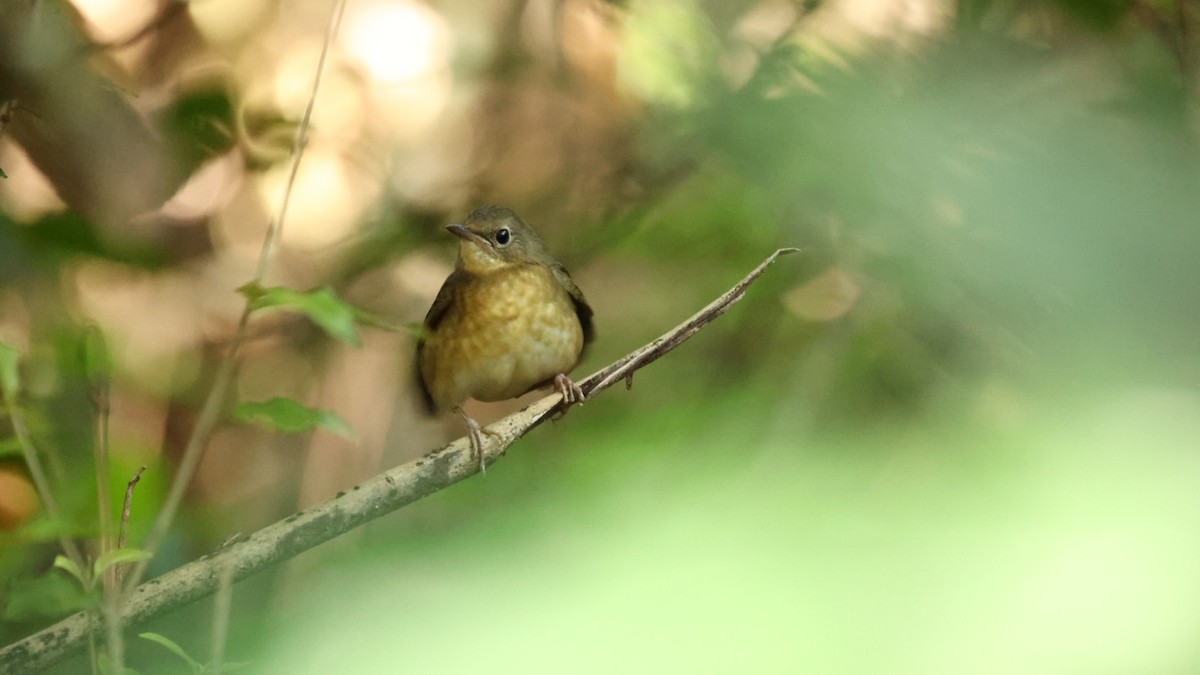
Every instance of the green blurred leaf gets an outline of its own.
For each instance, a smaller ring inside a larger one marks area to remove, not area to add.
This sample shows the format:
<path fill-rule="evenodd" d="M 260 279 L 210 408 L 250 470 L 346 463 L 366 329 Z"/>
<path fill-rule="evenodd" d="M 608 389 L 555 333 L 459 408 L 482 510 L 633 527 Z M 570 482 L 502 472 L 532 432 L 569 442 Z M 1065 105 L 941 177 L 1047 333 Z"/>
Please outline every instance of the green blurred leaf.
<path fill-rule="evenodd" d="M 309 318 L 335 338 L 355 346 L 361 346 L 361 339 L 355 322 L 356 312 L 352 306 L 340 299 L 332 289 L 325 287 L 309 292 L 302 292 L 284 287 L 263 288 L 253 285 L 247 285 L 239 289 L 251 302 L 252 308 L 256 310 L 275 307 L 300 312 Z"/>
<path fill-rule="evenodd" d="M 353 438 L 353 431 L 345 421 L 331 411 L 307 407 L 292 399 L 281 397 L 276 397 L 264 402 L 244 402 L 238 405 L 234 413 L 234 418 L 243 423 L 258 423 L 288 433 L 300 433 L 319 428 L 323 428 L 345 438 Z"/>
<path fill-rule="evenodd" d="M 676 109 L 686 109 L 698 104 L 711 93 L 719 44 L 713 25 L 694 0 L 669 0 L 663 2 L 637 3 L 627 15 L 621 50 L 618 56 L 618 78 L 623 87 L 650 103 Z"/>
<path fill-rule="evenodd" d="M 238 293 L 244 296 L 252 304 L 258 301 L 262 296 L 266 294 L 267 289 L 257 282 L 249 282 L 236 289 Z"/>
<path fill-rule="evenodd" d="M 81 254 L 119 262 L 146 269 L 160 269 L 169 263 L 169 253 L 160 246 L 148 241 L 104 236 L 97 230 L 97 226 L 75 210 L 69 209 L 46 214 L 33 223 L 14 230 L 12 240 L 29 259 L 55 265 Z"/>
<path fill-rule="evenodd" d="M 8 177 L 6 173 L 4 172 L 2 168 L 0 168 L 0 178 L 6 178 Z"/>
<path fill-rule="evenodd" d="M 65 571 L 76 579 L 82 589 L 88 589 L 89 583 L 82 571 L 74 561 L 64 555 L 58 554 L 54 561 L 54 567 Z"/>
<path fill-rule="evenodd" d="M 1119 26 L 1122 19 L 1130 14 L 1131 9 L 1136 3 L 1119 0 L 1055 0 L 1055 4 L 1059 5 L 1068 14 L 1080 20 L 1084 24 L 1100 30 L 1111 30 Z M 1176 9 L 1174 1 L 1162 2 L 1155 0 L 1150 0 L 1149 5 L 1158 5 L 1161 11 L 1174 13 Z"/>
<path fill-rule="evenodd" d="M 203 672 L 203 666 L 188 655 L 184 649 L 172 640 L 160 634 L 149 632 L 139 634 L 140 639 L 141 638 L 158 644 L 177 656 L 187 664 L 194 674 Z"/>
<path fill-rule="evenodd" d="M 245 151 L 248 164 L 252 169 L 263 169 L 290 157 L 294 147 L 299 121 L 283 117 L 274 109 L 260 109 L 247 106 L 243 106 L 238 112 L 240 120 L 239 126 L 241 134 L 240 140 Z"/>
<path fill-rule="evenodd" d="M 81 534 L 77 529 L 61 519 L 54 519 L 43 515 L 10 532 L 0 532 L 0 545 L 19 545 L 34 542 L 51 541 L 63 536 L 75 536 Z"/>
<path fill-rule="evenodd" d="M 34 579 L 20 579 L 12 581 L 6 590 L 6 602 L 3 613 L 4 620 L 17 622 L 54 618 L 85 608 L 91 604 L 88 597 L 78 584 L 57 573 L 49 573 Z"/>
<path fill-rule="evenodd" d="M 19 369 L 18 371 L 19 354 L 18 350 L 9 344 L 0 342 L 0 392 L 6 398 L 14 400 L 20 389 Z"/>
<path fill-rule="evenodd" d="M 428 338 L 428 331 L 422 323 L 413 322 L 399 323 L 388 319 L 383 316 L 360 308 L 356 308 L 356 320 L 359 324 L 390 332 L 406 332 L 419 339 Z"/>
<path fill-rule="evenodd" d="M 222 154 L 232 147 L 236 140 L 233 106 L 227 91 L 210 89 L 201 91 L 191 92 L 174 101 L 162 117 L 162 130 L 176 156 L 187 170 L 192 170 L 208 159 Z"/>
<path fill-rule="evenodd" d="M 99 577 L 107 568 L 113 565 L 149 559 L 152 553 L 141 549 L 125 548 L 113 550 L 105 553 L 98 558 L 95 562 L 93 572 L 95 577 Z"/>

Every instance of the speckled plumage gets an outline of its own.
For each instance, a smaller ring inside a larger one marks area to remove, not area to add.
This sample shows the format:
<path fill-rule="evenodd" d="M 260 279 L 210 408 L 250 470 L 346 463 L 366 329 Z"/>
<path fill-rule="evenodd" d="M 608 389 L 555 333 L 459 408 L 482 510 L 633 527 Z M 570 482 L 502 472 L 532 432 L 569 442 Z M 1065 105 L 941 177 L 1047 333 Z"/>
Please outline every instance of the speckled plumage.
<path fill-rule="evenodd" d="M 535 234 L 512 211 L 499 207 L 485 207 L 472 213 L 462 226 L 450 226 L 450 230 L 461 238 L 458 264 L 438 294 L 425 320 L 426 334 L 417 349 L 420 385 L 431 408 L 443 410 L 455 408 L 468 398 L 489 402 L 509 399 L 550 383 L 574 368 L 592 337 L 591 308 L 564 268 L 551 257 Z M 512 238 L 503 245 L 496 241 L 502 229 Z"/>

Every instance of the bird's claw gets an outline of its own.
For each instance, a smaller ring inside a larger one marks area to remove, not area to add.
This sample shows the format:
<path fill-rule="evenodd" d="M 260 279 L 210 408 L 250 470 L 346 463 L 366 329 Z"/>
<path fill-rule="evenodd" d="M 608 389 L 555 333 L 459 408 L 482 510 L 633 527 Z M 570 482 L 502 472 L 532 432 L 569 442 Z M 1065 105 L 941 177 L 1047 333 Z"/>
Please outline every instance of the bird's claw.
<path fill-rule="evenodd" d="M 473 457 L 477 460 L 479 468 L 480 474 L 486 474 L 486 460 L 484 452 L 483 434 L 487 434 L 495 437 L 501 436 L 499 433 L 482 427 L 479 423 L 469 416 L 460 408 L 455 408 L 455 411 L 466 424 L 468 428 L 468 436 Z"/>
<path fill-rule="evenodd" d="M 564 406 L 568 407 L 574 404 L 583 404 L 586 398 L 580 386 L 574 382 L 566 374 L 557 374 L 554 379 L 554 388 L 562 397 Z"/>
<path fill-rule="evenodd" d="M 585 402 L 586 398 L 580 386 L 572 381 L 566 374 L 559 374 L 555 376 L 553 385 L 554 389 L 562 398 L 561 405 L 552 420 L 556 422 L 566 415 L 572 405 L 577 404 L 581 405 Z"/>

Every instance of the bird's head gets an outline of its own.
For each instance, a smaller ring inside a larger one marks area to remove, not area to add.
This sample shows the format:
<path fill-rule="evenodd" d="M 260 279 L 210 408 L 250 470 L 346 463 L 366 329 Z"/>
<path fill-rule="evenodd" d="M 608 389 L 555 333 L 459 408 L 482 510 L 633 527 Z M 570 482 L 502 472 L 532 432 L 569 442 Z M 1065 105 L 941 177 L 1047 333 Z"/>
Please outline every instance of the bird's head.
<path fill-rule="evenodd" d="M 511 265 L 524 263 L 549 264 L 553 262 L 543 243 L 524 221 L 513 210 L 498 206 L 485 206 L 472 212 L 462 224 L 447 225 L 448 230 L 459 238 L 459 265 L 468 272 L 484 273 Z"/>

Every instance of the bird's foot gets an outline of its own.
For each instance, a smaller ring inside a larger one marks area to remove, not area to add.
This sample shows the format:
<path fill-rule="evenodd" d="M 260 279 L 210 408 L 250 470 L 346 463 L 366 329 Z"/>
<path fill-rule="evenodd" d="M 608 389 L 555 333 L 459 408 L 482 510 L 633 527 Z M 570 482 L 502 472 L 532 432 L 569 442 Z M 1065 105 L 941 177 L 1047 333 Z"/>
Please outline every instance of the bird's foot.
<path fill-rule="evenodd" d="M 478 461 L 479 469 L 481 474 L 486 474 L 486 465 L 483 440 L 483 434 L 486 434 L 499 437 L 498 433 L 485 428 L 481 427 L 478 422 L 466 414 L 461 407 L 455 407 L 454 412 L 464 421 L 468 428 L 468 435 L 473 457 Z"/>
<path fill-rule="evenodd" d="M 577 404 L 581 405 L 585 402 L 586 398 L 580 386 L 574 382 L 566 374 L 557 374 L 554 379 L 554 388 L 562 397 L 562 405 L 557 420 L 565 415 L 572 405 Z"/>

